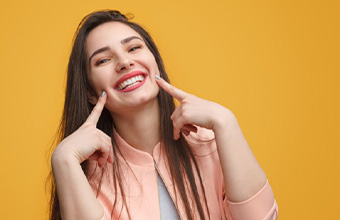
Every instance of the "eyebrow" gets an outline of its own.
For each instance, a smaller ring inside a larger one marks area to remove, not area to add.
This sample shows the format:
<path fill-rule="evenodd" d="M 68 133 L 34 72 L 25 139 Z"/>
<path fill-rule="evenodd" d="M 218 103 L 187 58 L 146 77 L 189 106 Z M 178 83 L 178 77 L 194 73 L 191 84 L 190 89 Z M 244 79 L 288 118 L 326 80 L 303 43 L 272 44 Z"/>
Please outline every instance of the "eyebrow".
<path fill-rule="evenodd" d="M 131 37 L 126 38 L 121 41 L 121 44 L 125 44 L 129 42 L 134 39 L 138 39 L 142 41 L 144 41 L 139 37 L 135 36 L 131 36 Z"/>
<path fill-rule="evenodd" d="M 108 46 L 101 48 L 93 52 L 94 53 L 90 56 L 89 61 L 90 64 L 92 57 L 96 55 L 97 54 L 101 53 L 105 51 L 110 50 L 110 47 Z"/>
<path fill-rule="evenodd" d="M 91 61 L 91 60 L 94 56 L 98 54 L 106 51 L 112 49 L 108 46 L 107 46 L 100 48 L 93 52 L 94 53 L 90 56 L 89 61 L 90 63 Z M 129 42 L 134 39 L 138 39 L 142 41 L 144 41 L 139 37 L 135 36 L 131 36 L 131 37 L 126 38 L 122 40 L 121 39 L 121 44 L 125 44 Z"/>

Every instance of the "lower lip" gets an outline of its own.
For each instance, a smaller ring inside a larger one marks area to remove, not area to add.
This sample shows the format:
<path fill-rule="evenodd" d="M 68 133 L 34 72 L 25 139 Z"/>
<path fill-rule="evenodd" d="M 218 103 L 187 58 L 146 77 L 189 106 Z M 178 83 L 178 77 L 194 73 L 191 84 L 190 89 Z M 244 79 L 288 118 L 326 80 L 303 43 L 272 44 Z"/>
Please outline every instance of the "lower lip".
<path fill-rule="evenodd" d="M 121 90 L 117 90 L 115 91 L 122 92 L 130 92 L 134 90 L 135 90 L 140 87 L 145 83 L 147 76 L 145 76 L 142 82 L 139 83 L 135 85 L 125 89 Z"/>

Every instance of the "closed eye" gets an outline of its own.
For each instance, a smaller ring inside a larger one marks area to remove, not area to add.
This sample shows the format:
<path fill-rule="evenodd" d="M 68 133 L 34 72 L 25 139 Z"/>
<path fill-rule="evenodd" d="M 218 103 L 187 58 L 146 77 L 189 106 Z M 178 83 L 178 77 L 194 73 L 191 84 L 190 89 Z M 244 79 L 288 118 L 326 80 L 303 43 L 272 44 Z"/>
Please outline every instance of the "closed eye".
<path fill-rule="evenodd" d="M 104 63 L 108 62 L 110 59 L 103 58 L 105 59 L 102 59 L 96 62 L 96 66 L 97 66 Z"/>
<path fill-rule="evenodd" d="M 137 50 L 143 47 L 141 46 L 135 46 L 131 48 L 128 50 L 128 52 L 132 52 Z"/>

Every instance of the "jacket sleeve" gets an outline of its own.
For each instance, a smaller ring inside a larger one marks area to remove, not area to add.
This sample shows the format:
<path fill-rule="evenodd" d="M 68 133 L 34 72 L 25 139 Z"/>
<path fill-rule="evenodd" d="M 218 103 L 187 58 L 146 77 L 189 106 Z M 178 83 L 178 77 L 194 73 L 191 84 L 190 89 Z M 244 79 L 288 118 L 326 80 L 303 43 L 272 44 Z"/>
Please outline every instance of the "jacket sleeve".
<path fill-rule="evenodd" d="M 229 201 L 225 196 L 224 202 L 226 209 L 226 215 L 228 220 L 276 220 L 278 216 L 278 207 L 276 202 L 270 185 L 267 180 L 265 186 L 257 193 L 246 201 L 236 203 Z"/>
<path fill-rule="evenodd" d="M 221 195 L 222 197 L 220 201 L 221 202 L 220 206 L 223 210 L 228 220 L 273 220 L 277 219 L 278 215 L 278 207 L 276 202 L 274 198 L 273 192 L 270 185 L 267 180 L 263 188 L 253 196 L 245 201 L 236 203 L 229 201 L 225 194 L 224 189 L 224 184 L 223 175 L 218 175 L 218 181 L 210 185 L 213 186 L 222 186 L 218 189 L 222 190 Z M 217 155 L 217 148 L 213 131 L 198 127 L 197 133 L 192 133 L 186 138 L 195 153 L 200 159 L 205 158 L 204 165 L 201 169 L 208 169 L 206 172 L 214 172 L 217 166 L 221 169 L 219 159 L 212 156 L 215 152 Z M 212 165 L 212 170 L 208 170 L 209 164 Z M 221 170 L 217 173 L 223 172 Z"/>
<path fill-rule="evenodd" d="M 112 209 L 113 205 L 112 201 L 109 199 L 113 198 L 113 195 L 112 190 L 109 183 L 111 182 L 110 177 L 108 172 L 111 171 L 111 167 L 107 166 L 105 170 L 101 169 L 97 164 L 97 162 L 93 161 L 89 161 L 88 169 L 89 175 L 88 180 L 93 192 L 96 196 L 98 201 L 103 208 L 104 214 L 102 218 L 99 220 L 107 220 L 111 219 L 111 215 L 110 210 Z"/>

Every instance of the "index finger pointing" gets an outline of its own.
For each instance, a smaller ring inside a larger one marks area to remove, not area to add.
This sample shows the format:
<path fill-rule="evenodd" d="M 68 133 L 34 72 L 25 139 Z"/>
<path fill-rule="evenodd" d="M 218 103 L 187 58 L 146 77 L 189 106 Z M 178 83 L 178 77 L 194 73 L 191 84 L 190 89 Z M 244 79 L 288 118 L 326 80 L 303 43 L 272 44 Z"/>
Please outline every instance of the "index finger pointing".
<path fill-rule="evenodd" d="M 93 124 L 97 124 L 97 123 L 99 119 L 106 102 L 107 96 L 104 90 L 98 100 L 97 104 L 94 107 L 92 111 L 87 119 L 85 123 Z"/>
<path fill-rule="evenodd" d="M 167 82 L 163 79 L 157 75 L 156 76 L 156 81 L 160 87 L 164 90 L 169 94 L 180 102 L 182 102 L 183 99 L 189 95 L 185 92 L 175 87 Z"/>

